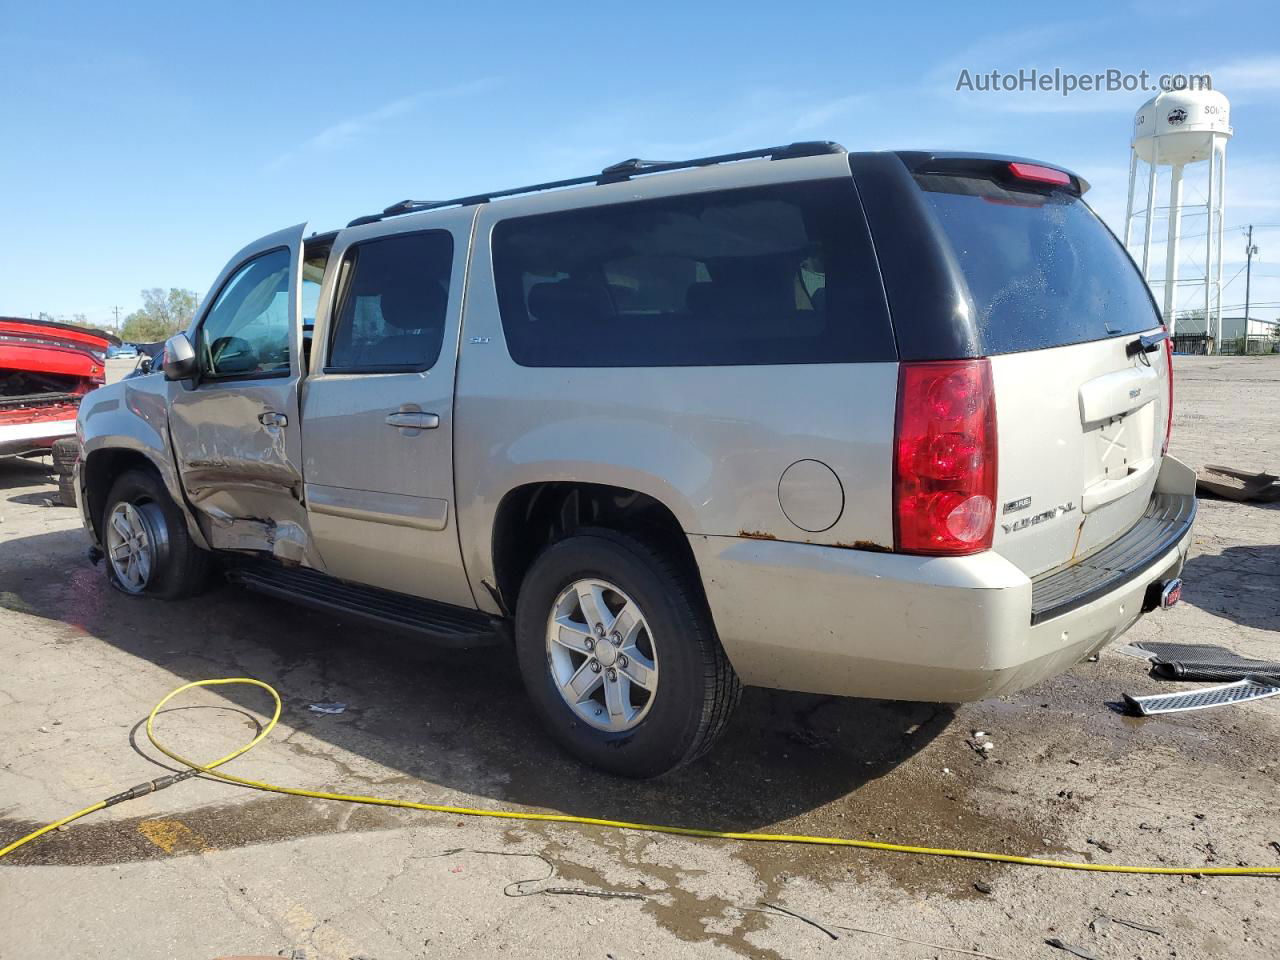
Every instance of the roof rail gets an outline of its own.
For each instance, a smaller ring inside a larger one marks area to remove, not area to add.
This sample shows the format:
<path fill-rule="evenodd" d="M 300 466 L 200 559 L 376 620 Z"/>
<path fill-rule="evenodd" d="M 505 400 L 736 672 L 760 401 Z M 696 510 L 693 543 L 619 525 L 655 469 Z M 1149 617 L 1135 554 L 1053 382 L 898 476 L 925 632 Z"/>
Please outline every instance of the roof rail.
<path fill-rule="evenodd" d="M 777 160 L 847 152 L 844 147 L 832 141 L 804 141 L 786 145 L 678 161 L 654 161 L 631 158 L 611 165 L 596 174 L 438 201 L 404 200 L 387 207 L 379 213 L 358 217 L 346 225 L 352 227 L 377 222 L 389 217 L 452 206 L 466 206 L 512 196 L 587 184 L 603 184 L 625 181 L 634 176 L 761 158 Z"/>

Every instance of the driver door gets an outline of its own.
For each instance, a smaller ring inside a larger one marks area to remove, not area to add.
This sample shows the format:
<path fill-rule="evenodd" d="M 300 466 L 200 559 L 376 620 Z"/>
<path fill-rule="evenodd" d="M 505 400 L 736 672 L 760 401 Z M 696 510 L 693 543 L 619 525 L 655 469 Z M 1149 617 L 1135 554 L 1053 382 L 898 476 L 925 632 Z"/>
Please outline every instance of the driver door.
<path fill-rule="evenodd" d="M 169 383 L 169 427 L 182 486 L 212 547 L 268 551 L 283 559 L 314 563 L 302 500 L 301 451 L 298 391 L 304 365 L 301 308 L 303 224 L 274 233 L 241 250 L 219 277 L 189 332 L 200 368 L 194 380 Z"/>

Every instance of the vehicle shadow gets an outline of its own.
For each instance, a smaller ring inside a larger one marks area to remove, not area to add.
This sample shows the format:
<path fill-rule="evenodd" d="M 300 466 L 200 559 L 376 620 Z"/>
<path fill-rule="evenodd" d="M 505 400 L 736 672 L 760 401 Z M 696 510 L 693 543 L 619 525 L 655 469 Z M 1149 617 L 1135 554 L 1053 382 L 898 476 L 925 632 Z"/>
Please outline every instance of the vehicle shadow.
<path fill-rule="evenodd" d="M 1183 600 L 1208 612 L 1246 626 L 1267 630 L 1280 630 L 1280 544 L 1255 546 L 1230 546 L 1215 555 L 1198 554 L 1188 560 L 1181 575 L 1184 581 Z"/>
<path fill-rule="evenodd" d="M 481 797 L 594 817 L 734 830 L 759 828 L 805 814 L 885 774 L 929 743 L 952 719 L 951 709 L 937 705 L 858 700 L 748 689 L 725 737 L 710 754 L 688 767 L 655 781 L 636 782 L 600 774 L 569 759 L 544 735 L 526 699 L 510 650 L 442 651 L 420 640 L 383 632 L 221 584 L 199 598 L 169 603 L 125 596 L 107 587 L 102 570 L 87 563 L 84 535 L 77 529 L 0 542 L 0 605 L 62 622 L 188 680 L 225 676 L 252 676 L 274 685 L 284 700 L 284 722 L 328 743 L 420 780 Z M 241 708 L 262 712 L 262 695 L 248 688 L 221 688 L 218 692 Z M 329 717 L 309 711 L 311 702 L 347 703 L 343 714 Z M 375 792 L 404 792 L 384 781 Z M 137 703 L 139 718 L 152 704 Z"/>
<path fill-rule="evenodd" d="M 29 487 L 36 484 L 47 483 L 56 491 L 56 477 L 49 456 L 35 459 L 11 458 L 0 460 L 0 491 L 21 487 Z"/>

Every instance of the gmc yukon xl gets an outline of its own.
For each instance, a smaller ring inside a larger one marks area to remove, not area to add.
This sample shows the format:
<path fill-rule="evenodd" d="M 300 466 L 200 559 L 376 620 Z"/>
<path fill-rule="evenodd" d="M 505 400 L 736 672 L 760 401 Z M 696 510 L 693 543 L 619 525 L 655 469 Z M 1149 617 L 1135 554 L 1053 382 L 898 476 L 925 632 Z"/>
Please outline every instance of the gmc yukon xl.
<path fill-rule="evenodd" d="M 1172 400 L 1171 346 L 1139 270 L 1083 199 L 1088 184 L 1067 170 L 1017 158 L 931 152 L 852 153 L 819 141 L 671 164 L 628 160 L 586 177 L 440 202 L 405 201 L 328 234 L 293 226 L 248 245 L 227 263 L 188 331 L 169 340 L 157 371 L 95 391 L 81 402 L 77 486 L 85 527 L 113 585 L 129 594 L 175 599 L 198 591 L 213 561 L 240 585 L 458 645 L 512 646 L 535 709 L 554 738 L 582 761 L 630 777 L 657 776 L 706 752 L 724 727 L 744 683 L 834 695 L 956 702 L 1008 693 L 1070 668 L 1175 595 L 1195 513 L 1194 473 L 1167 454 Z"/>

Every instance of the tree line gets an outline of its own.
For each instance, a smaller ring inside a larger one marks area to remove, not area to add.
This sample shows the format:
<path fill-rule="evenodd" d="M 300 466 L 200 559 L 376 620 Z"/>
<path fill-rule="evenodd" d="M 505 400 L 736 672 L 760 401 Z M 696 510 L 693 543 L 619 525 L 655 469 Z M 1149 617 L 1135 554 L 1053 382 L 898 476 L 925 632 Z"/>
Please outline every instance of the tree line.
<path fill-rule="evenodd" d="M 157 342 L 187 328 L 193 318 L 198 305 L 198 298 L 194 291 L 171 287 L 167 292 L 161 288 L 151 288 L 141 291 L 142 307 L 126 316 L 121 326 L 120 335 L 123 340 L 133 342 Z"/>
<path fill-rule="evenodd" d="M 142 306 L 125 317 L 118 332 L 121 339 L 128 342 L 143 343 L 158 342 L 166 339 L 173 334 L 188 328 L 198 307 L 199 299 L 194 291 L 178 288 L 151 288 L 141 291 Z M 98 328 L 82 313 L 71 314 L 70 319 L 61 319 L 42 311 L 37 318 L 42 321 L 62 322 L 91 329 Z"/>

